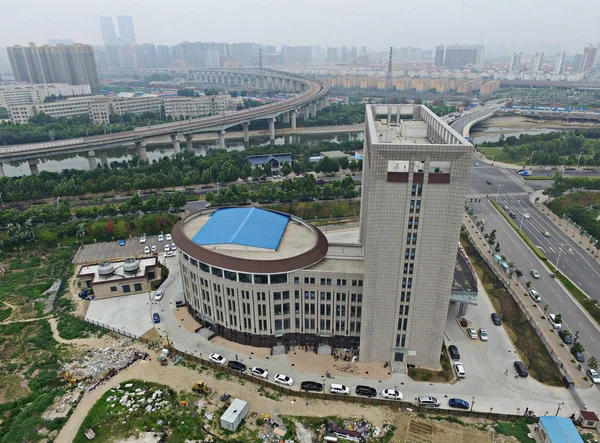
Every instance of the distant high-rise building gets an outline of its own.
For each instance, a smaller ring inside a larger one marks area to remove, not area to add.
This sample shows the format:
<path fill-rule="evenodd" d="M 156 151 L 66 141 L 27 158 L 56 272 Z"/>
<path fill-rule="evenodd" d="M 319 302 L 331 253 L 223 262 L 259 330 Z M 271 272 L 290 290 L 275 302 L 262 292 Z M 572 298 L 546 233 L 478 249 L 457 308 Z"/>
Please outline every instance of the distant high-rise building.
<path fill-rule="evenodd" d="M 351 60 L 355 60 L 357 56 L 358 52 L 357 47 L 353 46 L 354 47 L 351 47 L 348 53 L 348 58 Z"/>
<path fill-rule="evenodd" d="M 234 61 L 243 62 L 248 65 L 258 65 L 258 52 L 259 46 L 255 43 L 245 42 L 243 43 L 234 43 L 230 44 L 231 57 Z"/>
<path fill-rule="evenodd" d="M 104 46 L 118 45 L 120 43 L 118 38 L 116 34 L 114 23 L 112 17 L 102 16 L 104 17 L 100 17 L 100 22 L 102 35 Z"/>
<path fill-rule="evenodd" d="M 293 46 L 283 45 L 281 48 L 282 55 L 284 64 L 303 63 L 308 63 L 312 61 L 312 48 L 309 46 Z"/>
<path fill-rule="evenodd" d="M 444 54 L 443 64 L 450 68 L 460 68 L 470 64 L 476 64 L 481 63 L 483 59 L 484 47 L 483 45 L 452 45 L 445 47 Z M 436 62 L 438 58 L 438 47 L 436 50 Z"/>
<path fill-rule="evenodd" d="M 133 16 L 117 16 L 117 21 L 119 29 L 120 39 L 121 44 L 128 45 L 136 45 L 136 40 L 133 21 Z"/>
<path fill-rule="evenodd" d="M 343 63 L 347 63 L 348 59 L 348 51 L 346 46 L 344 44 L 341 49 L 341 62 Z"/>
<path fill-rule="evenodd" d="M 161 68 L 165 68 L 170 67 L 172 62 L 171 55 L 171 51 L 169 47 L 170 46 L 162 45 L 158 45 L 157 47 L 158 67 Z"/>
<path fill-rule="evenodd" d="M 536 53 L 536 54 L 533 59 L 532 64 L 531 72 L 534 73 L 540 72 L 542 69 L 544 54 L 543 52 L 539 53 Z"/>
<path fill-rule="evenodd" d="M 436 46 L 435 56 L 435 60 L 434 61 L 435 65 L 441 66 L 444 65 L 445 48 L 444 45 L 440 45 Z"/>
<path fill-rule="evenodd" d="M 418 47 L 401 47 L 399 48 L 394 48 L 393 53 L 393 62 L 414 61 L 422 61 L 422 49 Z"/>
<path fill-rule="evenodd" d="M 510 64 L 509 71 L 509 72 L 514 73 L 518 73 L 520 70 L 521 61 L 522 53 L 513 53 Z"/>
<path fill-rule="evenodd" d="M 556 75 L 561 75 L 564 67 L 565 52 L 562 53 L 558 53 L 555 59 L 554 65 L 553 68 L 553 74 Z"/>
<path fill-rule="evenodd" d="M 578 74 L 583 72 L 584 67 L 586 60 L 585 54 L 581 53 L 576 53 L 573 61 L 571 73 L 574 74 Z"/>
<path fill-rule="evenodd" d="M 332 63 L 337 63 L 338 61 L 338 48 L 336 47 L 328 47 L 327 50 L 327 62 Z"/>
<path fill-rule="evenodd" d="M 589 71 L 595 68 L 598 55 L 598 52 L 600 47 L 600 43 L 595 45 L 591 44 L 586 44 L 584 51 L 584 58 L 585 58 L 583 66 L 583 72 Z"/>
<path fill-rule="evenodd" d="M 220 68 L 221 66 L 220 59 L 220 55 L 218 51 L 208 51 L 205 53 L 206 67 L 211 68 Z"/>
<path fill-rule="evenodd" d="M 10 64 L 16 80 L 33 83 L 64 83 L 74 85 L 90 84 L 92 92 L 99 92 L 100 86 L 97 67 L 92 46 L 80 44 L 51 46 L 47 45 L 38 46 L 31 42 L 28 47 L 17 45 L 7 48 Z"/>
<path fill-rule="evenodd" d="M 69 45 L 73 45 L 74 43 L 74 41 L 70 39 L 49 39 L 47 43 L 49 44 L 47 45 L 55 46 L 59 44 Z"/>

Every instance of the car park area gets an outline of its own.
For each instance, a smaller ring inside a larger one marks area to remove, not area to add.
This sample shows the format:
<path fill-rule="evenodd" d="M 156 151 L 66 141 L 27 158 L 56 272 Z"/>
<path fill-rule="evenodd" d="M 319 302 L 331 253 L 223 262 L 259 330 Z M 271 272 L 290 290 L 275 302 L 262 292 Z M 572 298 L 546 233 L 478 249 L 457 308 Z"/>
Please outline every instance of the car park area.
<path fill-rule="evenodd" d="M 120 246 L 121 240 L 116 240 L 112 242 L 101 242 L 86 245 L 78 250 L 73 261 L 76 264 L 95 263 L 103 261 L 113 261 L 133 257 L 140 257 L 148 254 L 146 248 L 150 249 L 151 253 L 156 251 L 163 252 L 165 244 L 158 241 L 158 236 L 147 236 L 144 242 L 140 243 L 140 237 L 133 237 L 125 240 L 124 245 Z"/>

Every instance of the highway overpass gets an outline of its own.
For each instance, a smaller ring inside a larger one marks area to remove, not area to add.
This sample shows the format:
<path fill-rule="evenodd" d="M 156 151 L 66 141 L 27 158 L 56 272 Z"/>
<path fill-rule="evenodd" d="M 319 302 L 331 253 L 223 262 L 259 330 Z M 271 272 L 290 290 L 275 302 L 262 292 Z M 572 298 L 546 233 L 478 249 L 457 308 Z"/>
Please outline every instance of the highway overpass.
<path fill-rule="evenodd" d="M 256 120 L 268 120 L 270 140 L 275 140 L 275 120 L 281 116 L 284 123 L 289 123 L 295 130 L 298 113 L 306 120 L 329 105 L 329 87 L 319 80 L 305 77 L 281 71 L 254 68 L 242 69 L 216 69 L 194 68 L 187 71 L 189 78 L 198 82 L 221 84 L 234 88 L 274 89 L 297 94 L 289 100 L 238 111 L 230 111 L 218 116 L 213 116 L 136 128 L 132 131 L 82 138 L 22 145 L 7 146 L 0 148 L 0 177 L 5 175 L 1 164 L 5 162 L 28 160 L 32 174 L 38 174 L 38 158 L 42 156 L 83 152 L 88 152 L 89 165 L 93 170 L 97 165 L 97 156 L 99 156 L 101 164 L 107 164 L 106 150 L 135 144 L 137 154 L 141 160 L 147 160 L 145 140 L 153 137 L 170 135 L 176 153 L 181 152 L 180 142 L 185 139 L 187 148 L 192 149 L 192 134 L 213 131 L 218 133 L 221 148 L 225 146 L 225 130 L 235 126 L 242 125 L 244 132 L 244 141 L 249 142 L 249 122 Z"/>

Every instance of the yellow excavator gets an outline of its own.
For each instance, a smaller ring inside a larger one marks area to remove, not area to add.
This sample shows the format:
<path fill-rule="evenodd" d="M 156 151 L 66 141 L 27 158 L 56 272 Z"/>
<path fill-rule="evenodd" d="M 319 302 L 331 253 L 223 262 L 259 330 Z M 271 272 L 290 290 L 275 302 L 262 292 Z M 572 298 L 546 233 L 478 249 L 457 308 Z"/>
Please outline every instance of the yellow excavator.
<path fill-rule="evenodd" d="M 210 395 L 212 391 L 212 389 L 205 384 L 204 381 L 199 381 L 193 385 L 192 390 L 195 393 L 199 394 Z"/>

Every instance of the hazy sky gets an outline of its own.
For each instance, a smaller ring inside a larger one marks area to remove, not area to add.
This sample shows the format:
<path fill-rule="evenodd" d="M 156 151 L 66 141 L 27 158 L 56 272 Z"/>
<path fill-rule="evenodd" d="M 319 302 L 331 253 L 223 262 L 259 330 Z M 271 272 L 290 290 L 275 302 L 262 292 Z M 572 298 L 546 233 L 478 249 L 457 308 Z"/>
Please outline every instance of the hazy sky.
<path fill-rule="evenodd" d="M 133 15 L 138 43 L 175 44 L 184 41 L 224 41 L 229 42 L 252 41 L 268 44 L 319 44 L 323 46 L 367 46 L 369 51 L 394 46 L 419 46 L 426 49 L 440 43 L 484 43 L 491 48 L 498 44 L 505 44 L 508 52 L 514 50 L 580 51 L 586 41 L 600 41 L 600 0 L 431 0 L 420 1 L 394 0 L 152 0 L 0 0 L 0 46 L 33 42 L 41 44 L 52 38 L 69 38 L 81 43 L 102 44 L 99 16 Z"/>

